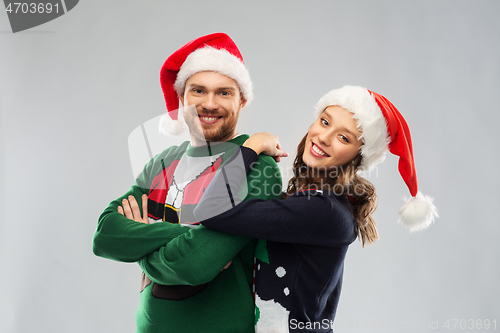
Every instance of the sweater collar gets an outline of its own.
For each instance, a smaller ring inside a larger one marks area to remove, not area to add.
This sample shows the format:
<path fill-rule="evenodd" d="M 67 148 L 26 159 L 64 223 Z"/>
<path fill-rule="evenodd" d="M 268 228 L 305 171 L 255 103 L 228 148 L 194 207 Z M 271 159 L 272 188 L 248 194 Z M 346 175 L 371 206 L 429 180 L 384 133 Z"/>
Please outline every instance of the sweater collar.
<path fill-rule="evenodd" d="M 198 157 L 211 156 L 226 152 L 227 151 L 236 146 L 241 146 L 250 136 L 246 134 L 241 134 L 230 140 L 225 142 L 207 142 L 207 145 L 193 147 L 190 142 L 186 150 L 186 154 L 191 157 Z"/>

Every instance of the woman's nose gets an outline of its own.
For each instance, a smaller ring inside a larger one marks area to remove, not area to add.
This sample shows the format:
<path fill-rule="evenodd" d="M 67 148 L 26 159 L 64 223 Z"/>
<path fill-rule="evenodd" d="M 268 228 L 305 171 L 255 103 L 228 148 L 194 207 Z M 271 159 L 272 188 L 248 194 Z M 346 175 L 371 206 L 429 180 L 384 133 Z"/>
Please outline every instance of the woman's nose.
<path fill-rule="evenodd" d="M 319 139 L 320 143 L 328 147 L 329 146 L 330 146 L 333 135 L 332 131 L 331 131 L 327 129 L 318 134 L 318 141 Z"/>

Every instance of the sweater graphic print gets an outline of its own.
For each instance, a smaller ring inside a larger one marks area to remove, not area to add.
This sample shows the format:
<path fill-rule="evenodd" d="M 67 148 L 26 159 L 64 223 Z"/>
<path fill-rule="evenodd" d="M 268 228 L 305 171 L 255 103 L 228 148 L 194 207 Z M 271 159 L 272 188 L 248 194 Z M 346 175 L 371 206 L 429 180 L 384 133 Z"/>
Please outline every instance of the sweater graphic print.
<path fill-rule="evenodd" d="M 262 332 L 264 328 L 272 327 L 278 332 L 288 332 L 288 321 L 290 310 L 285 307 L 286 303 L 276 297 L 276 295 L 260 295 L 261 292 L 260 287 L 255 294 L 255 318 L 256 332 Z M 282 289 L 283 293 L 280 297 L 287 298 L 290 294 L 287 278 L 283 279 L 288 273 L 282 265 L 275 268 L 270 263 L 269 254 L 267 250 L 267 241 L 260 239 L 257 244 L 255 254 L 255 275 L 259 277 L 259 282 L 263 282 L 260 279 L 266 278 L 266 283 L 285 285 Z"/>
<path fill-rule="evenodd" d="M 157 175 L 161 177 L 167 176 L 165 184 L 165 188 L 156 188 L 150 192 L 150 196 L 152 191 L 161 191 L 154 194 L 155 198 L 160 198 L 164 203 L 163 215 L 161 219 L 156 216 L 150 216 L 150 223 L 161 222 L 179 223 L 188 226 L 193 226 L 199 224 L 193 215 L 193 211 L 208 185 L 212 180 L 216 171 L 222 164 L 221 153 L 216 155 L 210 156 L 191 157 L 186 154 L 183 155 L 180 160 L 176 160 L 170 167 L 164 170 L 165 174 Z"/>
<path fill-rule="evenodd" d="M 222 153 L 211 156 L 192 157 L 185 154 L 178 160 L 174 161 L 160 173 L 156 176 L 149 194 L 150 202 L 153 201 L 152 206 L 156 208 L 149 214 L 150 223 L 162 222 L 178 223 L 188 226 L 199 225 L 193 214 L 194 209 L 201 198 L 206 188 L 215 175 L 215 171 L 222 165 Z"/>

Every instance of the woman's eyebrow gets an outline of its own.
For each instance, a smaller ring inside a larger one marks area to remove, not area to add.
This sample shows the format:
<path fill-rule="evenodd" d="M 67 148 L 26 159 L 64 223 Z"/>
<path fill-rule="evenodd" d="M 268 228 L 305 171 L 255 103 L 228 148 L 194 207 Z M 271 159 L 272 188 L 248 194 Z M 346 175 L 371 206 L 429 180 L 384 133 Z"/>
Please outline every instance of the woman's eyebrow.
<path fill-rule="evenodd" d="M 344 126 L 340 128 L 340 129 L 344 130 L 353 136 L 353 137 L 357 139 L 359 137 L 350 130 Z M 329 118 L 333 120 L 333 118 L 331 114 L 325 109 L 323 112 L 324 115 L 325 113 L 328 117 Z"/>
<path fill-rule="evenodd" d="M 343 129 L 350 134 L 355 138 L 356 138 L 357 140 L 358 136 L 345 127 L 344 127 L 340 129 Z"/>

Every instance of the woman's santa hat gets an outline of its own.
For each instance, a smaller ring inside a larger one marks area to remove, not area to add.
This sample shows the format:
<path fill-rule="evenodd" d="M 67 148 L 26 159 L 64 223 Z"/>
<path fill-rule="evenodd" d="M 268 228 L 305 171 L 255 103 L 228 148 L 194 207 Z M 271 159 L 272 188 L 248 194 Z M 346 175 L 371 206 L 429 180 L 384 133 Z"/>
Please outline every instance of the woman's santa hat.
<path fill-rule="evenodd" d="M 361 148 L 362 159 L 361 164 L 362 170 L 369 171 L 377 164 L 385 160 L 387 150 L 399 157 L 398 169 L 412 196 L 399 210 L 399 221 L 412 231 L 424 229 L 430 225 L 438 215 L 436 207 L 432 203 L 433 199 L 418 192 L 418 186 L 414 161 L 412 143 L 409 128 L 404 118 L 390 101 L 381 95 L 361 87 L 355 86 L 346 86 L 331 91 L 320 99 L 316 107 L 316 114 L 317 118 L 328 106 L 337 105 L 353 113 L 363 141 Z"/>
<path fill-rule="evenodd" d="M 236 45 L 226 33 L 215 33 L 209 35 L 203 36 L 189 42 L 169 56 L 162 67 L 160 73 L 160 80 L 166 103 L 168 114 L 163 116 L 160 121 L 160 131 L 165 134 L 179 135 L 187 131 L 187 126 L 183 119 L 179 117 L 179 97 L 183 94 L 186 81 L 193 75 L 199 72 L 208 71 L 218 72 L 236 81 L 239 87 L 243 98 L 247 101 L 247 105 L 253 100 L 252 84 L 249 73 L 245 65 L 242 57 Z"/>

